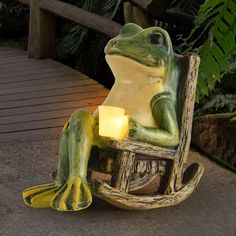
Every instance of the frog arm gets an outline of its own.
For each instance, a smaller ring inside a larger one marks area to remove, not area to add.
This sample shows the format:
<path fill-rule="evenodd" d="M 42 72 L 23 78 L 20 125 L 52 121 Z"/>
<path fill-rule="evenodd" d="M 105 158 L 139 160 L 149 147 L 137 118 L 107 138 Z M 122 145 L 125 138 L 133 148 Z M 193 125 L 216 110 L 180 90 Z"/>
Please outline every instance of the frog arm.
<path fill-rule="evenodd" d="M 152 113 L 155 120 L 158 125 L 158 128 L 148 127 L 143 126 L 131 118 L 129 124 L 129 132 L 128 139 L 133 140 L 140 141 L 156 145 L 166 147 L 174 147 L 178 145 L 179 139 L 179 132 L 176 113 L 173 102 L 172 101 L 170 92 L 164 92 L 154 96 L 151 102 Z"/>

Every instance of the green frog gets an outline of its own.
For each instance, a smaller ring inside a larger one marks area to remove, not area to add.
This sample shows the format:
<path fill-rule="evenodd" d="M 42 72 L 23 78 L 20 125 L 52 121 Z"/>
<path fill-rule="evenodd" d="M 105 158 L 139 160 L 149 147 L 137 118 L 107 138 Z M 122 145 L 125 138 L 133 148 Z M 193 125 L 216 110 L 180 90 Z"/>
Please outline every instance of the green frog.
<path fill-rule="evenodd" d="M 110 92 L 103 105 L 120 107 L 124 109 L 129 117 L 129 127 L 127 139 L 144 142 L 163 147 L 177 147 L 179 140 L 177 94 L 180 71 L 180 62 L 174 55 L 170 38 L 167 32 L 159 27 L 154 27 L 143 29 L 139 26 L 135 24 L 130 23 L 123 26 L 118 36 L 110 40 L 105 48 L 106 59 L 115 77 L 115 82 Z M 86 208 L 92 203 L 92 195 L 87 179 L 87 168 L 92 146 L 97 146 L 100 148 L 106 148 L 110 139 L 99 135 L 98 110 L 93 115 L 85 110 L 77 110 L 71 116 L 62 131 L 60 141 L 59 159 L 57 175 L 56 179 L 54 183 L 41 185 L 26 189 L 23 193 L 24 202 L 29 206 L 37 208 L 51 207 L 60 211 L 78 211 Z"/>

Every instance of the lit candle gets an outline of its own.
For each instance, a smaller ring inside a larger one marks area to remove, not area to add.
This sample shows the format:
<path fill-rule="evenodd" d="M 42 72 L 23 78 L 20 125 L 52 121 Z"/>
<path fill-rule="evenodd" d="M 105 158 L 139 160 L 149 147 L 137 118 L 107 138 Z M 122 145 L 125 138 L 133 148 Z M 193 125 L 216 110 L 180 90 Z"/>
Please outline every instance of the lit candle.
<path fill-rule="evenodd" d="M 109 137 L 113 139 L 120 140 L 124 139 L 127 135 L 128 131 L 128 116 L 125 115 L 125 110 L 121 108 L 117 107 L 107 106 L 99 106 L 99 134 L 100 136 Z"/>

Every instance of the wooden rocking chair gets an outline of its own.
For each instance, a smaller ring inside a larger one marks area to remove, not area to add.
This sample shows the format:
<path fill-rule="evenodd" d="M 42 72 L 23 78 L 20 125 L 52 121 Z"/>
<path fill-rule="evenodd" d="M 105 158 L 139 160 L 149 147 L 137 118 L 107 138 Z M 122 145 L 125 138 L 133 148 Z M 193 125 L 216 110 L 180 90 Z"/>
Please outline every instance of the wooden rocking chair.
<path fill-rule="evenodd" d="M 184 171 L 184 166 L 187 159 L 190 144 L 192 123 L 198 68 L 200 60 L 196 54 L 190 53 L 182 57 L 182 70 L 181 81 L 178 92 L 179 96 L 178 100 L 181 108 L 179 123 L 180 135 L 180 142 L 176 149 L 166 148 L 155 146 L 145 143 L 134 141 L 125 140 L 120 142 L 114 141 L 110 143 L 111 150 L 115 150 L 116 156 L 112 158 L 109 154 L 102 157 L 100 162 L 94 163 L 92 157 L 90 167 L 92 170 L 90 179 L 93 184 L 93 194 L 98 197 L 120 208 L 126 209 L 139 210 L 157 208 L 175 205 L 185 200 L 195 189 L 203 173 L 204 169 L 203 165 L 199 163 L 195 163 L 191 165 Z"/>

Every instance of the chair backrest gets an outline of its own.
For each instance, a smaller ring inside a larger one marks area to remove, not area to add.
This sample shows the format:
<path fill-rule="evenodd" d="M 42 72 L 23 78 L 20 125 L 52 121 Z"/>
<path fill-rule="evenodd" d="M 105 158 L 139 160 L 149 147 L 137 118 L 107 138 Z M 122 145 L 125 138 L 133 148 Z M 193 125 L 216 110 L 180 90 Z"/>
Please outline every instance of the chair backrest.
<path fill-rule="evenodd" d="M 164 158 L 171 159 L 175 159 L 176 155 L 180 156 L 185 157 L 184 163 L 186 160 L 186 156 L 188 152 L 189 147 L 191 138 L 191 133 L 193 114 L 195 98 L 195 94 L 197 81 L 198 68 L 200 60 L 199 56 L 194 53 L 189 53 L 183 56 L 176 55 L 182 60 L 182 65 L 180 79 L 180 84 L 178 90 L 178 102 L 180 105 L 179 114 L 179 118 L 180 140 L 179 145 L 177 149 L 168 148 L 164 148 L 145 143 L 134 141 L 127 140 L 123 141 L 111 141 L 109 146 L 122 150 L 128 150 L 136 153 Z"/>
<path fill-rule="evenodd" d="M 179 94 L 178 101 L 181 103 L 179 124 L 180 134 L 180 139 L 178 148 L 177 153 L 178 153 L 179 163 L 180 167 L 182 167 L 186 161 L 190 144 L 191 138 L 192 123 L 193 117 L 195 99 L 195 95 L 197 82 L 198 70 L 200 59 L 198 55 L 194 53 L 188 53 L 182 57 L 182 61 L 181 78 L 178 96 Z"/>

